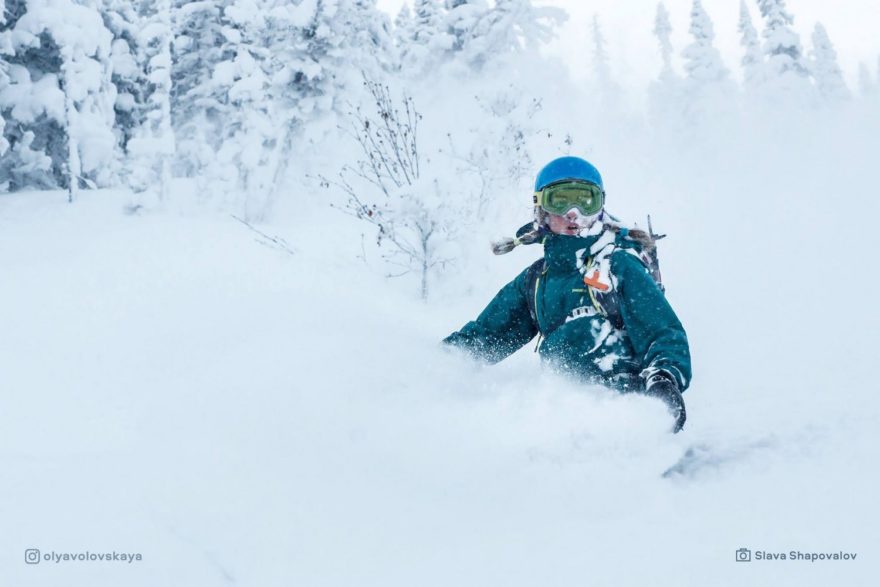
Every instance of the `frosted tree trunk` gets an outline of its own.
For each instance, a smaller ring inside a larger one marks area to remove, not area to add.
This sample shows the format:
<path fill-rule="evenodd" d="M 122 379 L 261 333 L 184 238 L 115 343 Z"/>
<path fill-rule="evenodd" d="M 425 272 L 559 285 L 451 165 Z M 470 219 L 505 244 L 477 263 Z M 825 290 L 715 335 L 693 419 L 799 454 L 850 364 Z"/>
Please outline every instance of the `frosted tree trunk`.
<path fill-rule="evenodd" d="M 592 21 L 593 53 L 592 55 L 593 67 L 593 71 L 596 79 L 603 88 L 607 88 L 611 83 L 611 77 L 608 53 L 606 49 L 606 42 L 603 34 L 601 28 L 598 15 L 594 13 Z"/>
<path fill-rule="evenodd" d="M 432 262 L 434 257 L 432 250 L 432 238 L 434 235 L 434 222 L 426 218 L 421 223 L 417 223 L 419 238 L 419 250 L 420 256 L 419 260 L 420 282 L 420 297 L 422 301 L 427 301 L 429 293 L 428 284 L 429 272 L 434 263 Z"/>
<path fill-rule="evenodd" d="M 660 78 L 668 78 L 673 75 L 672 60 L 673 46 L 671 42 L 671 38 L 672 28 L 668 11 L 661 1 L 657 7 L 655 18 L 655 23 L 653 31 L 658 41 L 663 65 Z"/>
<path fill-rule="evenodd" d="M 816 23 L 812 36 L 812 42 L 813 46 L 811 54 L 812 62 L 812 72 L 816 87 L 822 99 L 827 103 L 841 102 L 849 98 L 849 91 L 844 80 L 842 71 L 838 63 L 837 53 L 822 23 Z"/>
<path fill-rule="evenodd" d="M 157 0 L 150 7 L 150 11 L 139 19 L 140 32 L 138 56 L 146 79 L 145 97 L 142 105 L 143 121 L 132 132 L 128 145 L 130 177 L 129 184 L 135 194 L 147 194 L 160 203 L 168 199 L 172 174 L 171 169 L 176 148 L 171 116 L 172 66 L 172 42 L 173 36 L 170 0 Z"/>
<path fill-rule="evenodd" d="M 171 121 L 171 99 L 172 81 L 171 74 L 172 62 L 171 45 L 173 36 L 170 0 L 159 0 L 157 6 L 159 21 L 163 25 L 164 32 L 159 53 L 154 59 L 157 63 L 156 78 L 152 80 L 157 83 L 158 111 L 159 117 L 158 126 L 159 139 L 162 146 L 160 154 L 159 171 L 159 179 L 160 183 L 159 196 L 160 200 L 165 201 L 169 196 L 171 177 L 171 159 L 175 151 L 175 144 Z"/>
<path fill-rule="evenodd" d="M 794 18 L 786 9 L 785 0 L 757 0 L 765 23 L 763 34 L 765 61 L 764 68 L 766 75 L 762 83 L 769 91 L 768 95 L 774 103 L 787 102 L 791 105 L 795 104 L 806 105 L 813 99 L 813 88 L 809 76 L 809 71 L 804 62 L 799 36 L 792 28 Z"/>
<path fill-rule="evenodd" d="M 68 179 L 68 202 L 71 203 L 78 198 L 79 179 L 81 175 L 81 164 L 79 156 L 76 127 L 76 107 L 70 91 L 70 83 L 72 59 L 69 50 L 65 49 L 62 53 L 62 65 L 59 79 L 64 98 L 64 124 L 67 141 L 67 157 L 66 168 Z"/>
<path fill-rule="evenodd" d="M 764 65 L 764 57 L 761 49 L 757 31 L 754 26 L 745 0 L 741 0 L 738 30 L 741 36 L 740 43 L 744 50 L 741 60 L 745 86 L 751 89 L 763 81 L 761 77 Z"/>
<path fill-rule="evenodd" d="M 859 65 L 859 87 L 860 93 L 863 98 L 873 98 L 876 92 L 876 87 L 870 71 L 867 65 L 863 61 Z"/>

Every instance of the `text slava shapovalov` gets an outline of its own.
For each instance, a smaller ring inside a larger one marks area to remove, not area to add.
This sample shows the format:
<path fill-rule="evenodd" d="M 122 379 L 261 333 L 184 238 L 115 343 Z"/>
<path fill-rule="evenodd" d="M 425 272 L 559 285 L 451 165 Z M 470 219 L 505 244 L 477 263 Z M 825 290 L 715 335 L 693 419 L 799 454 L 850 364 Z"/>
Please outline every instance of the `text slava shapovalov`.
<path fill-rule="evenodd" d="M 858 553 L 852 553 L 838 552 L 828 553 L 804 552 L 793 550 L 786 553 L 784 552 L 779 553 L 767 551 L 758 550 L 754 552 L 754 560 L 784 560 L 807 561 L 813 562 L 827 560 L 837 561 L 846 560 L 855 560 Z"/>

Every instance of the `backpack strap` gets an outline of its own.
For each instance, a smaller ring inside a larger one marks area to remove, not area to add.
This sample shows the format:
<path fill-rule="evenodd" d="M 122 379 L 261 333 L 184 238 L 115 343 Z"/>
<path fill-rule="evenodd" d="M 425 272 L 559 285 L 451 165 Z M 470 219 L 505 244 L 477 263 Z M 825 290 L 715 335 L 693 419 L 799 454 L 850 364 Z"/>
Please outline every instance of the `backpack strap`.
<path fill-rule="evenodd" d="M 545 265 L 544 258 L 542 257 L 529 266 L 526 272 L 526 294 L 528 309 L 532 322 L 536 328 L 540 331 L 540 327 L 537 319 L 536 306 L 536 300 L 538 280 L 545 270 Z"/>
<path fill-rule="evenodd" d="M 606 223 L 604 227 L 614 237 L 598 240 L 581 266 L 582 271 L 593 271 L 597 269 L 594 262 L 599 261 L 610 263 L 611 255 L 619 251 L 624 251 L 636 257 L 646 268 L 661 290 L 666 292 L 661 280 L 655 242 L 666 235 L 655 235 L 650 228 L 648 233 L 635 229 L 629 229 L 617 224 Z M 587 290 L 593 307 L 602 315 L 606 317 L 614 328 L 622 329 L 624 324 L 620 308 L 620 298 L 616 285 L 609 291 L 603 291 L 587 284 Z M 545 258 L 540 258 L 526 269 L 526 293 L 529 312 L 532 322 L 540 332 L 536 310 L 536 299 L 538 282 L 545 269 Z M 636 249 L 622 246 L 618 239 L 629 239 L 640 245 Z M 609 266 L 602 278 L 616 281 L 616 277 L 612 275 Z"/>
<path fill-rule="evenodd" d="M 607 318 L 614 328 L 618 330 L 623 329 L 624 325 L 622 315 L 620 309 L 620 299 L 616 289 L 609 292 L 594 291 L 593 288 L 589 288 L 591 300 L 596 308 Z"/>
<path fill-rule="evenodd" d="M 605 223 L 605 232 L 590 250 L 590 257 L 584 262 L 583 271 L 601 276 L 602 282 L 610 283 L 613 287 L 609 290 L 593 287 L 588 281 L 587 285 L 591 301 L 596 309 L 608 320 L 615 329 L 624 329 L 624 324 L 620 307 L 620 295 L 617 289 L 617 279 L 611 270 L 611 258 L 615 253 L 622 252 L 636 257 L 646 268 L 661 288 L 659 280 L 659 268 L 654 244 L 653 233 L 629 229 L 618 224 Z M 623 244 L 630 240 L 637 246 Z"/>

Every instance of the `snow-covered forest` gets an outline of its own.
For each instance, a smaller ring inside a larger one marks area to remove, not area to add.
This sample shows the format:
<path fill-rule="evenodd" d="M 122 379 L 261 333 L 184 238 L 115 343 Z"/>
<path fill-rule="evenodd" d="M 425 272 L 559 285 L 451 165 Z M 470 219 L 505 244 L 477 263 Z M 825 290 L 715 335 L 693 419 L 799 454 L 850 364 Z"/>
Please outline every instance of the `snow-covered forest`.
<path fill-rule="evenodd" d="M 818 21 L 807 39 L 796 32 L 797 0 L 740 0 L 740 53 L 734 61 L 718 50 L 711 2 L 692 0 L 685 45 L 667 5 L 651 2 L 655 26 L 636 33 L 655 40 L 657 69 L 645 93 L 624 84 L 601 12 L 581 34 L 583 53 L 564 63 L 544 50 L 568 17 L 563 9 L 530 0 L 411 0 L 394 16 L 371 0 L 0 0 L 0 458 L 0 585 L 746 585 L 858 585 L 877 575 L 877 475 L 880 411 L 872 357 L 880 316 L 875 308 L 876 153 L 880 152 L 880 51 L 856 73 L 841 70 L 834 39 Z M 585 157 L 602 170 L 610 212 L 640 226 L 648 214 L 665 239 L 659 249 L 668 298 L 688 332 L 694 365 L 685 432 L 669 436 L 662 409 L 646 398 L 615 396 L 541 370 L 531 345 L 492 368 L 438 348 L 438 341 L 476 316 L 498 289 L 541 254 L 531 246 L 494 258 L 488 245 L 531 220 L 534 175 L 549 160 L 565 153 Z M 18 563 L 25 548 L 143 552 L 145 562 L 126 567 Z M 858 552 L 853 564 L 734 563 L 736 548 Z"/>
<path fill-rule="evenodd" d="M 541 46 L 567 17 L 563 10 L 533 6 L 530 0 L 427 0 L 405 5 L 393 21 L 370 0 L 286 0 L 146 1 L 4 0 L 0 21 L 0 189 L 11 192 L 61 188 L 72 202 L 83 189 L 120 188 L 128 191 L 131 209 L 151 209 L 186 196 L 259 222 L 286 208 L 335 206 L 373 225 L 365 239 L 378 242 L 389 274 L 412 273 L 423 296 L 456 257 L 463 217 L 476 226 L 523 202 L 500 194 L 523 193 L 538 163 L 557 153 L 590 153 L 620 149 L 643 158 L 668 149 L 703 150 L 707 142 L 740 139 L 808 117 L 835 129 L 838 117 L 876 119 L 880 104 L 877 71 L 864 64 L 859 88 L 847 88 L 832 42 L 820 22 L 803 42 L 791 27 L 794 18 L 783 0 L 742 1 L 739 25 L 742 48 L 740 63 L 724 63 L 713 43 L 713 20 L 698 0 L 692 4 L 688 46 L 672 46 L 669 12 L 658 3 L 654 33 L 661 65 L 646 97 L 633 99 L 616 80 L 599 14 L 585 35 L 583 66 L 591 70 L 587 85 L 570 82 L 562 64 L 541 54 Z"/>

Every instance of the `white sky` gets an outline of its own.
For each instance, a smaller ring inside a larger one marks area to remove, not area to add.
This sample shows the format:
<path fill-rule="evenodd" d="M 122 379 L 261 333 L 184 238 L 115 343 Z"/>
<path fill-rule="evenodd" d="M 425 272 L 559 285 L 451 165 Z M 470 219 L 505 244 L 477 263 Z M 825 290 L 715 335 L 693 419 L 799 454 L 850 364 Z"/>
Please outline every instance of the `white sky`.
<path fill-rule="evenodd" d="M 589 73 L 590 37 L 590 22 L 593 14 L 598 12 L 607 40 L 615 75 L 626 85 L 642 86 L 659 72 L 659 58 L 652 30 L 657 0 L 534 0 L 535 5 L 550 5 L 562 7 L 569 13 L 571 19 L 562 26 L 557 40 L 548 45 L 547 51 L 563 58 L 576 79 L 585 77 Z M 808 51 L 813 27 L 818 20 L 824 24 L 839 54 L 840 61 L 851 87 L 855 88 L 859 62 L 864 60 L 876 76 L 880 54 L 880 0 L 847 0 L 840 2 L 825 0 L 787 0 L 788 11 L 794 14 L 796 31 L 800 33 L 802 45 Z M 716 34 L 716 44 L 734 75 L 739 77 L 739 60 L 741 56 L 737 28 L 740 0 L 703 0 L 703 5 L 714 22 Z M 674 42 L 679 53 L 689 41 L 688 29 L 691 0 L 664 0 L 672 18 Z M 380 7 L 395 15 L 405 0 L 377 0 Z M 755 0 L 746 0 L 758 31 L 763 28 Z"/>

